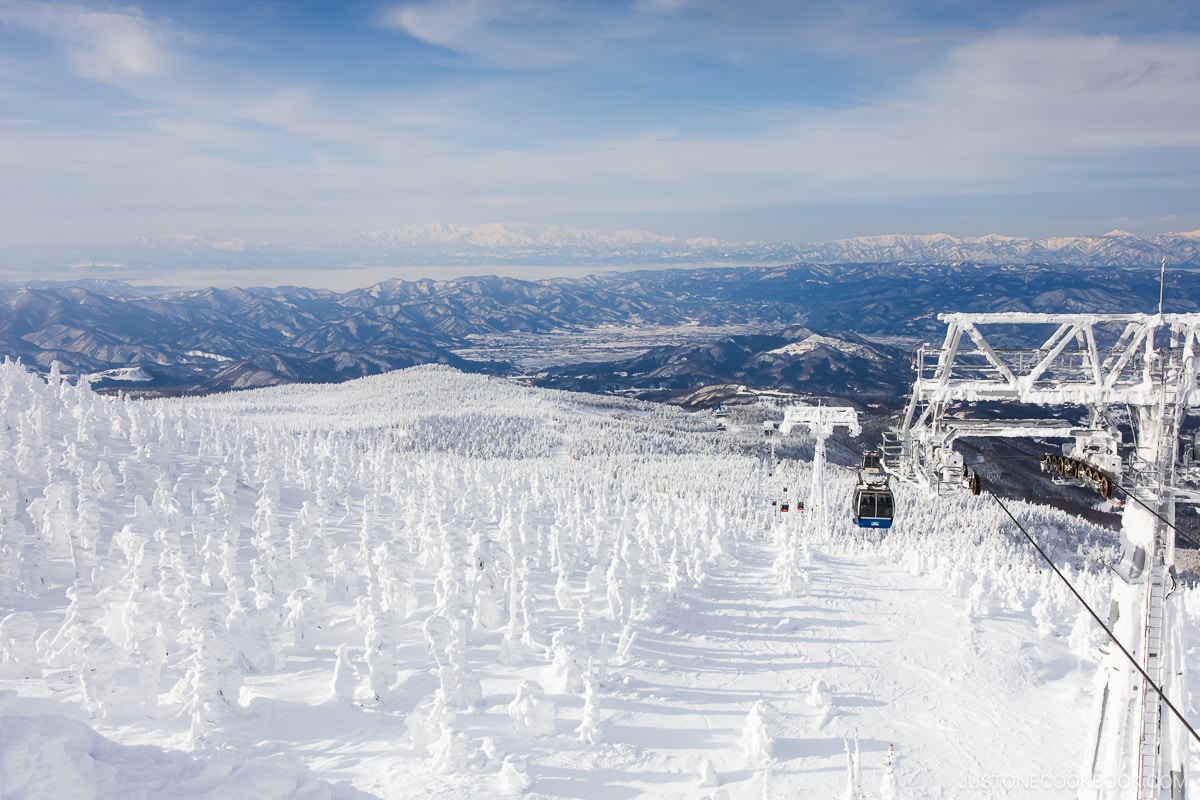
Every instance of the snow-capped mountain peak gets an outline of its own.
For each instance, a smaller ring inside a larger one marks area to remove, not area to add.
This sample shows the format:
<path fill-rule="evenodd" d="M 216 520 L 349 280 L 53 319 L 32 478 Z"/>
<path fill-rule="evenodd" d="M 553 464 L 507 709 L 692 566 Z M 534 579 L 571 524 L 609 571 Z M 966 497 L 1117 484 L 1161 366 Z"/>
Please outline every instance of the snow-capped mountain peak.
<path fill-rule="evenodd" d="M 1157 267 L 1164 258 L 1168 266 L 1200 266 L 1200 231 L 1141 236 L 1117 229 L 1101 235 L 1024 238 L 995 233 L 964 239 L 944 233 L 871 235 L 825 242 L 738 242 L 703 236 L 685 238 L 632 228 L 602 229 L 572 224 L 534 225 L 495 223 L 472 225 L 428 223 L 373 229 L 344 240 L 303 246 L 186 234 L 138 239 L 111 246 L 65 246 L 7 253 L 11 259 L 34 268 L 40 277 L 77 279 L 93 270 L 109 278 L 143 280 L 147 270 L 217 269 L 342 269 L 349 263 L 359 267 L 422 265 L 478 266 L 481 275 L 505 264 L 562 266 L 687 265 L 873 264 L 878 263 L 1014 265 L 1039 264 L 1115 267 Z"/>
<path fill-rule="evenodd" d="M 441 245 L 458 245 L 487 248 L 505 248 L 538 246 L 555 248 L 585 246 L 604 247 L 616 247 L 634 245 L 661 245 L 675 243 L 675 238 L 632 229 L 600 230 L 577 225 L 563 224 L 536 226 L 494 223 L 475 225 L 463 225 L 428 223 L 380 229 L 364 232 L 349 241 L 389 246 L 423 247 Z"/>

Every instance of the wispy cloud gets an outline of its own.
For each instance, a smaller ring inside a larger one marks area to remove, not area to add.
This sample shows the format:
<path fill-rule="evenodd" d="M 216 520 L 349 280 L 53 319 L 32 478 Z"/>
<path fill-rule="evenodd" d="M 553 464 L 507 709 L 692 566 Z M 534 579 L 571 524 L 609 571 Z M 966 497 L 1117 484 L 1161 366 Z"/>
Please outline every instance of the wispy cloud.
<path fill-rule="evenodd" d="M 108 83 L 120 83 L 126 79 L 155 75 L 164 72 L 171 64 L 170 33 L 159 24 L 150 22 L 134 9 L 119 11 L 99 11 L 76 5 L 35 2 L 7 2 L 0 5 L 0 24 L 19 27 L 52 39 L 65 51 L 78 74 L 85 78 Z"/>
<path fill-rule="evenodd" d="M 915 198 L 942 198 L 929 208 L 955 210 L 958 198 L 1056 192 L 1085 204 L 1098 194 L 1122 198 L 1104 220 L 1124 213 L 1129 183 L 1168 189 L 1200 175 L 1200 35 L 1195 31 L 1073 32 L 1069 14 L 1023 13 L 997 26 L 974 4 L 946 6 L 960 15 L 948 20 L 910 13 L 893 0 L 866 0 L 809 8 L 777 0 L 642 0 L 626 5 L 548 0 L 434 0 L 390 6 L 385 13 L 339 28 L 288 16 L 289 24 L 308 25 L 300 39 L 280 24 L 237 35 L 239 19 L 171 18 L 147 9 L 0 1 L 0 90 L 7 119 L 29 122 L 0 125 L 0 241 L 51 230 L 137 232 L 152 224 L 187 230 L 206 220 L 213 235 L 264 238 L 320 229 L 330 234 L 404 222 L 571 221 L 651 227 L 640 215 L 712 211 L 727 227 L 663 232 L 731 238 L 764 207 L 805 210 L 905 204 Z M 1200 227 L 1200 207 L 1145 210 L 1141 217 L 1157 225 L 1169 210 L 1183 226 Z M 302 14 L 310 7 L 284 5 L 271 13 Z M 57 83 L 56 68 L 76 77 Z M 316 55 L 341 59 L 324 66 Z"/>
<path fill-rule="evenodd" d="M 447 171 L 478 185 L 542 186 L 556 194 L 556 202 L 586 204 L 570 197 L 570 186 L 604 187 L 600 197 L 611 197 L 623 185 L 630 188 L 628 201 L 646 206 L 788 202 L 816 194 L 839 197 L 968 192 L 1087 183 L 1101 167 L 1108 176 L 1145 169 L 1146 160 L 1134 153 L 1163 148 L 1190 148 L 1192 155 L 1173 169 L 1200 170 L 1200 52 L 1200 40 L 1129 42 L 1113 37 L 1049 37 L 1023 32 L 1000 32 L 957 47 L 899 91 L 843 109 L 798 108 L 771 113 L 771 125 L 745 135 L 725 136 L 668 128 L 633 135 L 576 140 L 538 151 L 507 150 L 471 155 Z"/>
<path fill-rule="evenodd" d="M 578 5 L 550 0 L 432 0 L 422 3 L 401 5 L 387 12 L 383 18 L 385 24 L 426 43 L 464 54 L 490 65 L 510 69 L 543 69 L 573 62 L 583 58 L 600 33 L 595 26 L 600 16 L 590 12 L 585 4 Z"/>

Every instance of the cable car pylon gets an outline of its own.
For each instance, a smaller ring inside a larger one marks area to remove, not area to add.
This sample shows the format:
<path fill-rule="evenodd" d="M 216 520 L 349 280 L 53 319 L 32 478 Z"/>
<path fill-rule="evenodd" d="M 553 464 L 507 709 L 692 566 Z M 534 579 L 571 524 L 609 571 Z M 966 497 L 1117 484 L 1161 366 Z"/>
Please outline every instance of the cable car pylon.
<path fill-rule="evenodd" d="M 1121 547 L 1109 624 L 1115 639 L 1138 660 L 1136 670 L 1112 647 L 1099 667 L 1105 684 L 1097 695 L 1091 740 L 1085 754 L 1079 796 L 1101 800 L 1186 800 L 1188 741 L 1181 723 L 1161 714 L 1164 694 L 1181 708 L 1188 708 L 1180 595 L 1173 593 L 1175 502 L 1183 495 L 1176 468 L 1179 434 L 1186 411 L 1200 407 L 1195 353 L 1200 332 L 1200 314 L 1156 314 L 939 314 L 948 329 L 941 348 L 924 345 L 913 350 L 913 385 L 899 425 L 884 441 L 884 462 L 893 473 L 938 492 L 972 483 L 953 442 L 963 437 L 1056 438 L 1072 440 L 1061 455 L 1042 461 L 1045 472 L 1085 481 L 1104 493 L 1119 483 L 1137 502 L 1125 504 L 1122 516 Z M 1052 418 L 1006 419 L 995 416 L 1008 405 L 1088 409 L 1088 421 L 1081 423 Z M 1133 447 L 1125 446 L 1118 417 L 1127 408 L 1132 419 Z M 991 414 L 971 415 L 971 407 L 987 403 Z M 1013 348 L 1011 342 L 1041 341 L 1040 346 Z"/>
<path fill-rule="evenodd" d="M 806 526 L 817 532 L 829 533 L 829 522 L 824 483 L 826 440 L 839 427 L 847 429 L 851 436 L 857 436 L 862 432 L 856 409 L 848 407 L 792 405 L 787 408 L 778 430 L 785 436 L 795 427 L 805 428 L 813 434 L 815 440 L 811 480 L 806 515 Z"/>

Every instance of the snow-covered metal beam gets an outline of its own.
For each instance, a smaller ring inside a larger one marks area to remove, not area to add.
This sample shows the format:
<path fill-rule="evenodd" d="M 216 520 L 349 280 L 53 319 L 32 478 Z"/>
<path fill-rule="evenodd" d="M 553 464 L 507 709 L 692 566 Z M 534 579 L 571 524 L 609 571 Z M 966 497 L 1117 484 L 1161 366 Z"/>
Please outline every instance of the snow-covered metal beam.
<path fill-rule="evenodd" d="M 835 427 L 845 427 L 853 437 L 859 435 L 861 428 L 856 410 L 852 407 L 814 406 L 792 405 L 785 410 L 784 418 L 779 428 L 781 433 L 787 435 L 795 425 L 806 427 L 816 435 L 827 438 Z"/>
<path fill-rule="evenodd" d="M 939 349 L 924 347 L 917 351 L 917 371 L 905 424 L 929 422 L 921 412 L 923 405 L 962 402 L 1014 401 L 1038 405 L 1142 405 L 1158 401 L 1147 394 L 1163 391 L 1169 400 L 1182 393 L 1192 403 L 1200 403 L 1194 370 L 1176 370 L 1173 382 L 1152 379 L 1179 351 L 1178 347 L 1157 348 L 1155 339 L 1158 331 L 1168 331 L 1174 341 L 1193 342 L 1200 327 L 1200 314 L 1147 315 L 1037 314 L 1023 313 L 943 314 L 938 317 L 948 324 L 945 341 Z M 1038 345 L 1012 349 L 999 346 L 984 328 L 999 326 L 1025 327 L 1055 325 L 1055 330 Z M 1096 336 L 1099 329 L 1113 331 L 1112 344 L 1102 345 Z"/>

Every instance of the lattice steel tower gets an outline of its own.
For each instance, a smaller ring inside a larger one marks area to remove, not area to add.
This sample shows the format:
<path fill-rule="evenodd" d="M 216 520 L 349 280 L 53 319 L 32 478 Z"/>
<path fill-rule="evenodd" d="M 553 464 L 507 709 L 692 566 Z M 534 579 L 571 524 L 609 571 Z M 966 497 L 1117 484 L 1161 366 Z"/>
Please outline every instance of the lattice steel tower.
<path fill-rule="evenodd" d="M 897 475 L 937 491 L 978 485 L 952 444 L 962 437 L 1070 438 L 1060 464 L 1078 465 L 1078 474 L 1101 484 L 1120 485 L 1130 496 L 1122 515 L 1121 555 L 1108 626 L 1177 707 L 1187 709 L 1181 612 L 1174 588 L 1175 503 L 1182 493 L 1178 469 L 1180 429 L 1188 409 L 1200 405 L 1195 358 L 1200 314 L 939 314 L 948 327 L 942 347 L 923 346 L 914 351 L 912 390 L 899 425 L 885 440 L 885 464 Z M 1108 680 L 1096 700 L 1095 721 L 1081 773 L 1081 797 L 1183 800 L 1186 795 L 1187 732 L 1173 717 L 1164 715 L 1159 695 L 1115 647 L 1100 666 Z M 1017 404 L 1086 409 L 1084 421 L 1003 418 Z M 970 409 L 988 404 L 988 418 L 970 417 Z M 1133 442 L 1123 443 L 1122 427 L 1131 429 Z"/>

